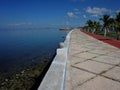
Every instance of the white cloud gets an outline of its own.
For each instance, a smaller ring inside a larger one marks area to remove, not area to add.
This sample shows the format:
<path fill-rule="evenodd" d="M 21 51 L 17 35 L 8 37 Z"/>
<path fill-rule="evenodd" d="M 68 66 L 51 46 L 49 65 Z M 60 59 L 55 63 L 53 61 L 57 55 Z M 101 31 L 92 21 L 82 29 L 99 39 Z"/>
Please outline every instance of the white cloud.
<path fill-rule="evenodd" d="M 79 18 L 73 13 L 75 12 L 67 12 L 67 17 L 72 18 Z"/>
<path fill-rule="evenodd" d="M 67 16 L 70 17 L 74 17 L 74 13 L 72 12 L 67 12 Z"/>
<path fill-rule="evenodd" d="M 120 12 L 120 11 L 120 9 L 115 12 L 118 13 Z"/>
<path fill-rule="evenodd" d="M 87 18 L 86 15 L 83 15 L 83 18 Z"/>
<path fill-rule="evenodd" d="M 110 14 L 110 18 L 113 18 L 112 14 L 111 16 Z"/>
<path fill-rule="evenodd" d="M 75 14 L 81 14 L 79 9 L 77 8 L 75 8 L 74 11 Z"/>
<path fill-rule="evenodd" d="M 88 7 L 87 6 L 86 12 L 90 14 L 94 17 L 97 17 L 106 13 L 110 13 L 110 10 L 109 10 L 105 8 L 93 7 L 94 8 Z"/>

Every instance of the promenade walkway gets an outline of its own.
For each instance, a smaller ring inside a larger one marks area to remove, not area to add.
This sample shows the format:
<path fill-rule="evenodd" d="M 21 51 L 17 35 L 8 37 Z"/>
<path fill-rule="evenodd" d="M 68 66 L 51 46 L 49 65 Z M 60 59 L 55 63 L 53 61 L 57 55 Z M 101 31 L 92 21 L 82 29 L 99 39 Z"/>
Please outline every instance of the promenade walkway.
<path fill-rule="evenodd" d="M 103 42 L 96 39 L 84 33 L 79 30 L 75 30 L 77 31 L 73 31 L 73 32 L 71 35 L 70 43 L 70 47 L 69 51 L 67 64 L 66 79 L 66 89 L 64 90 L 120 90 L 120 49 Z"/>

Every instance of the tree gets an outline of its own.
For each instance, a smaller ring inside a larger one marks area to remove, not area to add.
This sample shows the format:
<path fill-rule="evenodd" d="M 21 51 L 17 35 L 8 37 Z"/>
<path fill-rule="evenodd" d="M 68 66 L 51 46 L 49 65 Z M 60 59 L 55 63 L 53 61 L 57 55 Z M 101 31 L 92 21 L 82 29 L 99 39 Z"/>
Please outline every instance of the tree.
<path fill-rule="evenodd" d="M 93 23 L 93 32 L 91 33 L 93 33 L 100 27 L 100 23 L 95 21 Z"/>
<path fill-rule="evenodd" d="M 109 26 L 112 27 L 112 30 L 115 31 L 115 19 L 114 18 L 110 18 L 109 21 Z"/>
<path fill-rule="evenodd" d="M 109 31 L 109 29 L 108 29 L 110 24 L 110 16 L 108 15 L 103 15 L 103 17 L 99 19 L 103 21 L 103 26 L 104 32 L 104 36 L 106 36 L 107 31 Z"/>
<path fill-rule="evenodd" d="M 115 19 L 115 25 L 117 36 L 117 40 L 119 40 L 120 38 L 120 12 L 118 12 Z"/>
<path fill-rule="evenodd" d="M 88 20 L 86 24 L 87 24 L 88 28 L 88 32 L 90 32 L 90 30 L 92 30 L 93 25 L 93 21 L 92 20 Z"/>

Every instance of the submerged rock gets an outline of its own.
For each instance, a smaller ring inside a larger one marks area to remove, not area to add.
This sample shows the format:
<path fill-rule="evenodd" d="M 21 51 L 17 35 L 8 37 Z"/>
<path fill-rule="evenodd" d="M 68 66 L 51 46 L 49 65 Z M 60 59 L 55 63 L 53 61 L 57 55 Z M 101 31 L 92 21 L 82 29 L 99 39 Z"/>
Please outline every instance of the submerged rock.
<path fill-rule="evenodd" d="M 4 82 L 3 81 L 0 85 L 0 90 L 30 90 L 36 81 L 37 79 L 42 73 L 45 67 L 47 66 L 48 62 L 45 62 L 32 68 L 21 71 L 21 73 L 17 74 L 13 77 L 12 77 L 9 79 L 5 79 Z"/>

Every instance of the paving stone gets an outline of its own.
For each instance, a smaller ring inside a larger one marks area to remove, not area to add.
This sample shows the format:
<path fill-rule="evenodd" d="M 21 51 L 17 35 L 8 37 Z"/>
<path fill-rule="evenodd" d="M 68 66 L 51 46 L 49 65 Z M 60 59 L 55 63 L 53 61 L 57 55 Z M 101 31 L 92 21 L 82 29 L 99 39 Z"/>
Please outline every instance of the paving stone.
<path fill-rule="evenodd" d="M 96 50 L 97 49 L 102 50 L 104 48 L 100 46 L 96 47 L 90 46 L 86 46 L 86 48 L 88 48 L 92 50 Z"/>
<path fill-rule="evenodd" d="M 73 55 L 83 52 L 81 51 L 72 49 L 69 51 L 69 55 Z"/>
<path fill-rule="evenodd" d="M 116 52 L 112 52 L 106 55 L 114 57 L 116 57 L 120 58 L 120 53 Z"/>
<path fill-rule="evenodd" d="M 70 48 L 76 49 L 74 50 L 79 50 L 76 48 L 80 47 L 80 48 L 82 47 L 78 44 L 76 43 L 73 44 L 72 45 L 71 43 Z"/>
<path fill-rule="evenodd" d="M 120 90 L 120 83 L 106 78 L 98 76 L 98 77 L 95 78 L 87 82 L 80 86 L 73 90 Z"/>
<path fill-rule="evenodd" d="M 88 52 L 84 52 L 79 54 L 74 55 L 74 56 L 83 58 L 88 59 L 92 59 L 94 57 L 99 56 L 97 54 L 93 54 Z"/>
<path fill-rule="evenodd" d="M 71 72 L 72 84 L 73 88 L 79 85 L 92 78 L 96 76 L 96 75 L 83 71 L 79 69 L 73 68 L 72 68 Z"/>
<path fill-rule="evenodd" d="M 109 56 L 100 56 L 93 59 L 93 60 L 105 63 L 111 64 L 115 65 L 120 63 L 120 58 L 115 57 L 117 58 Z"/>
<path fill-rule="evenodd" d="M 110 51 L 102 50 L 97 49 L 89 51 L 91 53 L 100 54 L 101 55 L 106 54 Z"/>
<path fill-rule="evenodd" d="M 106 46 L 104 46 L 104 49 L 111 52 L 114 52 L 118 50 L 119 49 L 115 47 L 106 43 Z"/>
<path fill-rule="evenodd" d="M 91 50 L 91 49 L 85 47 L 81 47 L 83 48 L 77 49 L 83 52 L 85 52 Z"/>
<path fill-rule="evenodd" d="M 91 72 L 99 74 L 102 73 L 102 72 L 107 70 L 113 66 L 111 65 L 106 64 L 93 61 L 87 60 L 89 61 L 85 61 L 85 62 L 74 65 L 76 67 L 87 70 Z"/>
<path fill-rule="evenodd" d="M 79 47 L 74 47 L 70 48 L 71 52 L 73 51 L 71 50 L 75 50 L 81 52 L 85 52 L 91 50 L 91 49 L 83 47 L 83 46 Z"/>
<path fill-rule="evenodd" d="M 118 53 L 120 53 L 120 50 L 115 51 Z"/>
<path fill-rule="evenodd" d="M 86 52 L 90 50 L 90 49 L 82 47 L 78 48 L 76 46 L 76 50 L 75 48 L 70 49 L 70 55 L 79 54 L 77 53 Z"/>
<path fill-rule="evenodd" d="M 94 42 L 89 41 L 89 43 L 87 43 L 87 46 L 91 46 L 96 47 L 99 46 L 95 44 L 95 40 Z"/>
<path fill-rule="evenodd" d="M 71 65 L 73 65 L 79 63 L 80 63 L 86 60 L 87 59 L 77 57 L 69 56 L 68 60 L 69 60 Z"/>
<path fill-rule="evenodd" d="M 70 46 L 70 50 L 74 50 L 81 51 L 79 49 L 83 47 L 79 47 L 76 45 L 71 47 Z"/>
<path fill-rule="evenodd" d="M 112 69 L 103 74 L 103 75 L 116 80 L 120 81 L 120 67 L 116 67 Z"/>
<path fill-rule="evenodd" d="M 80 45 L 78 43 L 74 41 L 75 42 L 70 42 L 70 45 L 71 47 L 75 45 Z"/>
<path fill-rule="evenodd" d="M 119 65 L 120 67 L 120 64 Z"/>

